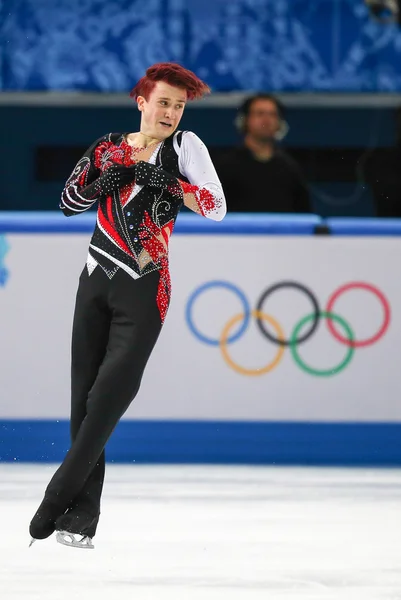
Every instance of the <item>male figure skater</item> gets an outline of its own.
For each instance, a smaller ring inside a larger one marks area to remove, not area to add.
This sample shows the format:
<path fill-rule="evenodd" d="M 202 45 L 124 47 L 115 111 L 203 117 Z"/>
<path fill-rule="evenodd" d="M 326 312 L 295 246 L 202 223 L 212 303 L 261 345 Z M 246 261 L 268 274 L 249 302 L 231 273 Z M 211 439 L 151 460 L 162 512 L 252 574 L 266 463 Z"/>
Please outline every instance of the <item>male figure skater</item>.
<path fill-rule="evenodd" d="M 112 432 L 138 392 L 145 367 L 160 333 L 170 301 L 170 283 L 168 246 L 178 212 L 183 204 L 204 217 L 219 221 L 225 217 L 226 204 L 222 187 L 206 148 L 197 135 L 188 131 L 177 131 L 186 103 L 209 92 L 209 87 L 192 72 L 175 63 L 159 63 L 150 67 L 131 92 L 141 114 L 140 131 L 132 133 L 110 133 L 95 141 L 76 165 L 63 190 L 60 207 L 66 216 L 78 215 L 97 203 L 97 222 L 89 246 L 87 261 L 79 279 L 72 333 L 71 403 L 71 448 L 46 488 L 44 498 L 30 524 L 31 540 L 48 538 L 55 530 L 57 541 L 69 546 L 91 548 L 98 523 L 105 468 L 104 448 Z"/>

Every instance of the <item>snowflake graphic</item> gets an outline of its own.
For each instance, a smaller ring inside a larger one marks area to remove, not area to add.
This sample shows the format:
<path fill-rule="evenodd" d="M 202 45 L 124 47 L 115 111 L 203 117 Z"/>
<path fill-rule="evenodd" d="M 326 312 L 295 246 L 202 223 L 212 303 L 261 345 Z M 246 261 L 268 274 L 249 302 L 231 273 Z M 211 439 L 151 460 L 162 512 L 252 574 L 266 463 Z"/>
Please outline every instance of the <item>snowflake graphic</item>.
<path fill-rule="evenodd" d="M 3 263 L 4 258 L 9 250 L 9 245 L 4 235 L 0 235 L 0 287 L 4 287 L 6 284 L 9 277 L 9 272 Z"/>
<path fill-rule="evenodd" d="M 0 267 L 0 287 L 4 287 L 5 286 L 7 282 L 9 277 L 9 273 L 7 269 L 4 267 Z"/>
<path fill-rule="evenodd" d="M 0 0 L 4 17 L 0 22 L 0 51 L 1 57 L 0 88 L 16 90 L 85 90 L 109 92 L 128 92 L 152 63 L 162 61 L 177 61 L 194 70 L 216 91 L 250 90 L 291 91 L 401 91 L 401 26 L 381 24 L 373 20 L 364 0 L 146 0 L 57 0 Z"/>

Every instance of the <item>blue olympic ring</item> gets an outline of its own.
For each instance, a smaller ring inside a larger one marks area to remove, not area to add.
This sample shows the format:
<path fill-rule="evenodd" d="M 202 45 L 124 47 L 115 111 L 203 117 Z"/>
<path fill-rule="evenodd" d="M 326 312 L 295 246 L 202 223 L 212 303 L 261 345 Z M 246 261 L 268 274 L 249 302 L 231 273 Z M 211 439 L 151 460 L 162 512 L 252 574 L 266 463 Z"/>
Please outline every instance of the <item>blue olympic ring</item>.
<path fill-rule="evenodd" d="M 237 294 L 243 306 L 244 310 L 243 310 L 245 317 L 238 331 L 227 339 L 227 343 L 232 343 L 241 337 L 245 333 L 250 321 L 251 309 L 245 294 L 237 287 L 229 282 L 216 280 L 202 285 L 193 292 L 190 297 L 186 309 L 186 321 L 191 332 L 204 343 L 215 346 L 219 346 L 221 340 L 208 337 L 202 334 L 196 327 L 193 321 L 192 313 L 194 302 L 201 293 L 210 288 L 217 287 L 225 288 Z"/>

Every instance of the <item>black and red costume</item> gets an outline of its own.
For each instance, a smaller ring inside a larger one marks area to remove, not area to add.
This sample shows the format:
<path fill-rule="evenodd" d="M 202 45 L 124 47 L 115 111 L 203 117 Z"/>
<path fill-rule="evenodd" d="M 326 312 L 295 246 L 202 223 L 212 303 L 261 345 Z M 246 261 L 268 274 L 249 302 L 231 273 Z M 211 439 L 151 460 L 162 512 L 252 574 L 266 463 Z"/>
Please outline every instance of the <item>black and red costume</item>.
<path fill-rule="evenodd" d="M 137 394 L 145 367 L 159 335 L 168 309 L 171 289 L 168 254 L 169 241 L 179 211 L 184 202 L 201 215 L 219 221 L 227 213 L 224 193 L 208 152 L 201 140 L 193 132 L 178 132 L 156 145 L 148 162 L 135 160 L 136 153 L 124 134 L 109 134 L 96 141 L 78 162 L 62 192 L 60 207 L 66 216 L 78 215 L 97 203 L 97 221 L 89 246 L 87 261 L 81 274 L 77 293 L 72 336 L 71 403 L 71 448 L 46 489 L 45 498 L 32 521 L 30 529 L 33 538 L 47 538 L 56 528 L 93 537 L 98 523 L 105 467 L 104 447 L 117 423 Z"/>

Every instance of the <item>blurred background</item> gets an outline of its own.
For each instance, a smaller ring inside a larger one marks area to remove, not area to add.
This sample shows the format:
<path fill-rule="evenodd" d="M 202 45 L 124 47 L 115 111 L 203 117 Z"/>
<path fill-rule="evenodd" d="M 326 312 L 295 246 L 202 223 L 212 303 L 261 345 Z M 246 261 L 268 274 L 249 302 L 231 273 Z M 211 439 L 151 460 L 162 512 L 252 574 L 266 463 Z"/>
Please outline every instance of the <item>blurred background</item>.
<path fill-rule="evenodd" d="M 62 186 L 81 156 L 94 140 L 109 132 L 138 131 L 139 114 L 128 93 L 151 64 L 167 60 L 180 63 L 206 81 L 213 91 L 206 99 L 188 104 L 179 129 L 192 130 L 206 143 L 225 191 L 229 215 L 220 223 L 209 222 L 182 209 L 171 244 L 172 302 L 163 332 L 145 374 L 140 393 L 114 433 L 107 449 L 111 484 L 106 489 L 104 539 L 113 546 L 116 534 L 108 510 L 125 514 L 128 499 L 144 510 L 117 525 L 125 530 L 119 554 L 134 552 L 148 576 L 136 588 L 146 592 L 151 579 L 163 598 L 201 598 L 190 585 L 208 585 L 208 598 L 261 598 L 274 589 L 281 598 L 375 599 L 401 596 L 396 533 L 400 518 L 401 420 L 399 362 L 401 288 L 398 265 L 401 247 L 401 4 L 399 0 L 39 0 L 2 0 L 0 7 L 0 269 L 1 358 L 0 377 L 0 462 L 3 469 L 2 507 L 21 497 L 21 540 L 46 480 L 68 450 L 70 332 L 76 290 L 95 219 L 94 211 L 70 220 L 57 213 Z M 141 513 L 150 529 L 156 520 L 161 546 L 169 539 L 171 556 L 160 550 L 158 580 L 151 567 L 153 545 L 142 555 L 148 529 L 140 523 Z M 41 594 L 42 562 L 36 579 L 31 573 L 26 581 Z M 272 543 L 277 553 L 269 576 L 265 551 Z M 163 515 L 168 503 L 177 508 L 167 532 Z M 12 567 L 2 579 L 9 596 L 14 587 Z M 140 547 L 132 549 L 128 528 L 140 531 Z M 193 538 L 182 533 L 179 555 L 173 533 L 185 526 Z M 14 528 L 4 521 L 2 530 L 14 541 Z M 231 564 L 221 565 L 226 552 L 234 552 Z M 137 471 L 114 471 L 117 462 Z M 139 466 L 152 464 L 158 471 L 141 471 Z M 216 538 L 233 541 L 216 547 Z M 194 522 L 207 542 L 191 529 Z M 199 581 L 195 565 L 204 565 Z M 95 570 L 89 588 L 100 575 Z M 286 343 L 276 340 L 282 330 Z"/>
<path fill-rule="evenodd" d="M 149 65 L 161 61 L 177 61 L 204 78 L 213 90 L 211 97 L 188 108 L 181 127 L 198 130 L 216 161 L 226 150 L 242 143 L 242 134 L 233 122 L 244 99 L 257 92 L 273 93 L 282 102 L 289 131 L 280 142 L 300 170 L 308 186 L 311 211 L 323 216 L 401 216 L 400 199 L 399 147 L 401 135 L 400 98 L 401 83 L 400 60 L 401 35 L 397 0 L 247 0 L 152 0 L 140 5 L 133 0 L 116 0 L 112 3 L 100 0 L 61 0 L 57 5 L 50 0 L 3 0 L 1 30 L 0 111 L 4 143 L 1 148 L 0 210 L 53 210 L 60 188 L 89 141 L 111 131 L 134 130 L 138 125 L 138 113 L 127 94 Z"/>

